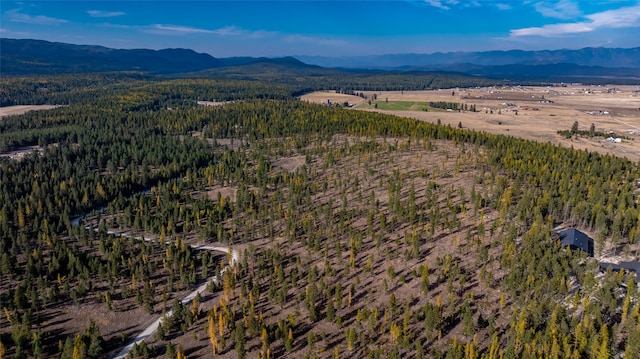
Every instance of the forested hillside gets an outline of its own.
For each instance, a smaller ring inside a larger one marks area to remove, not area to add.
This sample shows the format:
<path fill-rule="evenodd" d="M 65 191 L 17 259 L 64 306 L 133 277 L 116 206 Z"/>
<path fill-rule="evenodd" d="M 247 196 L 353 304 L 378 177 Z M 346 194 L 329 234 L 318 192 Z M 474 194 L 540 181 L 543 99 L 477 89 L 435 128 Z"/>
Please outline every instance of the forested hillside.
<path fill-rule="evenodd" d="M 101 358 L 115 353 L 150 322 L 173 307 L 173 315 L 130 354 L 134 357 L 284 357 L 581 358 L 638 357 L 640 353 L 640 307 L 635 276 L 608 271 L 602 274 L 596 259 L 560 247 L 552 229 L 557 225 L 574 225 L 596 236 L 596 252 L 630 253 L 638 248 L 640 213 L 637 204 L 639 166 L 625 159 L 385 115 L 310 104 L 294 99 L 302 85 L 203 79 L 158 80 L 136 74 L 2 79 L 2 104 L 53 103 L 67 106 L 0 119 L 0 152 L 37 145 L 41 150 L 17 160 L 0 157 L 0 357 Z M 228 261 L 187 245 L 216 244 L 239 250 L 242 259 L 230 270 L 222 270 Z M 215 272 L 221 280 L 185 306 L 178 300 Z M 110 230 L 153 238 L 156 242 L 109 235 Z M 374 78 L 370 86 L 405 86 L 387 78 Z M 201 100 L 218 102 L 217 106 L 197 106 Z"/>
<path fill-rule="evenodd" d="M 221 62 L 208 54 L 198 53 L 189 49 L 164 49 L 160 50 L 140 49 L 116 49 L 93 45 L 78 45 L 40 40 L 0 38 L 0 48 L 2 48 L 2 57 L 3 75 L 63 74 L 68 73 L 89 73 L 107 71 L 142 71 L 155 74 L 164 73 L 175 73 L 195 71 L 221 66 Z"/>

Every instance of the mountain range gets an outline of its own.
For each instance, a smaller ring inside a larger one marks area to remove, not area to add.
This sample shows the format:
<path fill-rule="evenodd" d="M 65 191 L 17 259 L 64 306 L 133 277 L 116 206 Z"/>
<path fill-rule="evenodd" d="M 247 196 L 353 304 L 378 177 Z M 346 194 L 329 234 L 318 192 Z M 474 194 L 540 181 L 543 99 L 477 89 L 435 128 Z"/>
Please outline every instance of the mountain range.
<path fill-rule="evenodd" d="M 479 66 L 521 65 L 531 66 L 557 64 L 562 63 L 583 66 L 594 66 L 610 68 L 640 68 L 640 48 L 593 48 L 589 47 L 576 50 L 553 50 L 531 51 L 518 50 L 473 52 L 456 52 L 425 54 L 397 54 L 362 56 L 336 57 L 298 56 L 296 57 L 305 63 L 328 67 L 386 69 L 412 68 L 433 69 L 447 69 L 459 64 L 471 64 Z"/>
<path fill-rule="evenodd" d="M 189 49 L 116 49 L 91 45 L 78 45 L 38 40 L 0 38 L 0 74 L 4 76 L 21 75 L 121 71 L 135 71 L 153 74 L 201 74 L 207 76 L 223 76 L 270 79 L 279 76 L 324 76 L 358 72 L 444 71 L 491 78 L 556 80 L 580 78 L 608 78 L 640 80 L 640 48 L 585 48 L 577 50 L 560 50 L 526 51 L 521 50 L 474 52 L 461 52 L 422 54 L 399 54 L 364 56 L 334 57 L 297 56 L 280 58 L 248 57 L 217 58 L 205 53 L 198 53 Z"/>

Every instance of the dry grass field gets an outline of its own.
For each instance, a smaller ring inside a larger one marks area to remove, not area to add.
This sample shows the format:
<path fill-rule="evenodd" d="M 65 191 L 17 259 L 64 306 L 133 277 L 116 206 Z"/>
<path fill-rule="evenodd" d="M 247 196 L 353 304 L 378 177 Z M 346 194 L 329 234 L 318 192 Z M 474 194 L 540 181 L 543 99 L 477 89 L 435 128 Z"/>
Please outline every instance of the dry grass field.
<path fill-rule="evenodd" d="M 46 110 L 59 107 L 61 106 L 57 105 L 16 105 L 13 106 L 0 107 L 0 118 L 7 116 L 23 114 L 29 111 L 40 110 Z"/>
<path fill-rule="evenodd" d="M 366 99 L 356 96 L 326 92 L 317 92 L 302 96 L 302 100 L 326 104 L 329 98 L 333 103 L 343 104 L 346 100 L 351 107 L 363 110 L 385 112 L 435 123 L 439 120 L 442 124 L 454 126 L 461 124 L 465 128 L 517 137 L 530 140 L 545 142 L 624 157 L 634 161 L 640 160 L 640 86 L 592 86 L 572 85 L 564 87 L 546 87 L 516 86 L 420 91 L 401 91 L 364 92 Z M 427 111 L 417 110 L 396 110 L 390 111 L 373 108 L 375 103 L 413 102 L 426 104 L 439 101 L 475 105 L 478 112 L 431 109 Z M 597 131 L 623 136 L 620 143 L 609 142 L 603 137 L 587 137 L 575 136 L 569 139 L 556 133 L 560 130 L 570 130 L 575 121 L 578 121 L 580 130 L 588 130 L 593 123 Z M 369 105 L 368 99 L 373 99 L 374 93 L 378 98 Z"/>

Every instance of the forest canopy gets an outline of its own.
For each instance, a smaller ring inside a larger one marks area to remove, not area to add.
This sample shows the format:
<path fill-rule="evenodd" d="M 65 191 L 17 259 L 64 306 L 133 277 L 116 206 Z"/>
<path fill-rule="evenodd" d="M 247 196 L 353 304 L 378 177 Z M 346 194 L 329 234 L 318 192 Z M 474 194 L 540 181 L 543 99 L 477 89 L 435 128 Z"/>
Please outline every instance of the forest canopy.
<path fill-rule="evenodd" d="M 376 113 L 316 105 L 295 100 L 297 92 L 315 89 L 401 89 L 457 86 L 456 78 L 379 76 L 318 81 L 309 85 L 216 79 L 152 79 L 137 73 L 2 79 L 1 104 L 64 104 L 59 108 L 6 117 L 0 119 L 0 152 L 35 146 L 41 149 L 18 160 L 0 158 L 0 352 L 0 357 L 97 357 L 117 351 L 123 343 L 111 324 L 87 323 L 50 330 L 52 308 L 96 306 L 117 316 L 127 312 L 116 305 L 129 304 L 155 316 L 174 308 L 148 346 L 136 347 L 135 356 L 180 356 L 190 337 L 204 338 L 207 353 L 232 353 L 240 357 L 319 356 L 475 358 L 522 357 L 611 357 L 618 352 L 636 358 L 640 352 L 640 317 L 635 277 L 609 271 L 601 275 L 594 259 L 558 248 L 553 228 L 566 222 L 596 234 L 597 248 L 609 246 L 623 252 L 638 243 L 640 214 L 637 204 L 639 165 L 626 159 Z M 218 243 L 242 250 L 243 258 L 233 271 L 222 271 L 222 262 L 185 244 Z M 222 283 L 209 291 L 207 306 L 180 303 L 178 295 L 205 281 L 215 272 Z M 108 235 L 111 229 L 151 235 L 156 243 Z M 74 224 L 73 219 L 85 215 L 87 228 Z M 217 106 L 200 106 L 196 101 L 216 101 Z"/>

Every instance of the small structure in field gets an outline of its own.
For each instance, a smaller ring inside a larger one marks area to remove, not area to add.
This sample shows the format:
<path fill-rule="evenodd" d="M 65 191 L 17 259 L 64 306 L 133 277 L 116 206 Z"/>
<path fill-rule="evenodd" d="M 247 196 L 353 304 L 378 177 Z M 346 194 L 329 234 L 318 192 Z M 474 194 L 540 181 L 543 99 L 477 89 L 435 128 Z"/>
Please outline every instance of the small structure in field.
<path fill-rule="evenodd" d="M 584 233 L 574 228 L 573 228 L 563 230 L 558 233 L 560 238 L 560 245 L 563 247 L 568 247 L 573 250 L 578 249 L 583 251 L 587 253 L 590 258 L 594 256 L 594 240 Z"/>

